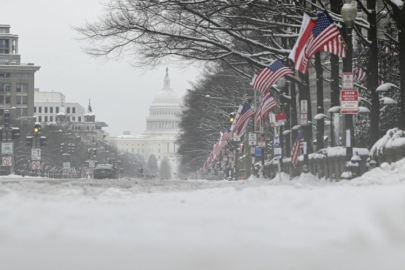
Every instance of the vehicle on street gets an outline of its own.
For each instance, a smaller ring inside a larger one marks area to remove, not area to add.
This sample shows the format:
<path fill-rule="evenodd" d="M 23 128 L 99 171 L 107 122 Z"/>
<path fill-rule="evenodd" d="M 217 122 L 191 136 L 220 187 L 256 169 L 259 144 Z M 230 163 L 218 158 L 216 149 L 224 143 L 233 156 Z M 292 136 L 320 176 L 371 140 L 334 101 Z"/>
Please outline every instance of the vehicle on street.
<path fill-rule="evenodd" d="M 116 168 L 111 164 L 98 164 L 94 170 L 94 179 L 107 179 L 105 178 L 113 179 L 117 178 L 118 173 Z"/>

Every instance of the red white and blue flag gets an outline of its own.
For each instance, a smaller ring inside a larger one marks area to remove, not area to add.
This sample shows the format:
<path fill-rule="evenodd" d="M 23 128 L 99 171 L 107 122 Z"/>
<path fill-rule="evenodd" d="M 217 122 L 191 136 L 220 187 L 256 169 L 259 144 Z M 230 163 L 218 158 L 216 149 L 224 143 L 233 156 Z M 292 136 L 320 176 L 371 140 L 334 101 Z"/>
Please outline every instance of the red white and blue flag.
<path fill-rule="evenodd" d="M 346 44 L 343 40 L 342 36 L 340 35 L 334 38 L 326 44 L 323 47 L 322 51 L 328 52 L 332 54 L 334 54 L 341 58 L 345 58 L 346 56 Z"/>
<path fill-rule="evenodd" d="M 326 11 L 318 14 L 318 18 L 312 30 L 312 34 L 309 40 L 308 45 L 305 51 L 306 56 L 304 58 L 305 74 L 309 68 L 309 61 L 312 56 L 319 51 L 327 49 L 328 52 L 334 53 L 336 52 L 332 47 L 324 46 L 329 44 L 329 42 L 337 38 L 341 35 L 339 30 L 331 18 Z M 328 50 L 331 49 L 331 51 Z"/>
<path fill-rule="evenodd" d="M 239 137 L 243 135 L 251 117 L 254 116 L 255 112 L 248 104 L 244 104 L 246 105 L 240 105 L 235 119 L 230 129 L 230 131 Z"/>
<path fill-rule="evenodd" d="M 354 71 L 354 80 L 359 81 L 357 82 L 362 82 L 366 77 L 366 71 L 360 67 L 356 67 Z"/>
<path fill-rule="evenodd" d="M 288 75 L 293 74 L 295 73 L 280 60 L 274 60 L 268 67 L 264 68 L 253 78 L 252 83 L 252 87 L 257 90 L 263 93 L 271 87 L 278 80 L 282 77 Z"/>
<path fill-rule="evenodd" d="M 268 90 L 266 90 L 264 94 L 264 96 L 260 104 L 256 113 L 256 115 L 257 123 L 258 127 L 263 127 L 265 122 L 266 117 L 267 117 L 272 109 L 276 107 L 276 105 L 277 105 L 275 100 L 273 96 L 272 98 L 270 91 Z"/>
<path fill-rule="evenodd" d="M 291 151 L 291 161 L 295 169 L 297 167 L 298 163 L 299 150 L 304 148 L 304 135 L 303 130 L 300 130 Z"/>

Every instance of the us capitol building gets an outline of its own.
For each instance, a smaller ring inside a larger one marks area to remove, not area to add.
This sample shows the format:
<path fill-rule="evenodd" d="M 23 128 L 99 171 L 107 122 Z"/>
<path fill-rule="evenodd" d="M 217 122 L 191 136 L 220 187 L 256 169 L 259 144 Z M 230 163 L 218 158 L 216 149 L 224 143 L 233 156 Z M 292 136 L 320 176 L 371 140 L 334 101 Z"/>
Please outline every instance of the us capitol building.
<path fill-rule="evenodd" d="M 141 135 L 130 135 L 129 132 L 124 132 L 124 135 L 109 138 L 109 143 L 117 148 L 122 153 L 131 153 L 143 155 L 146 163 L 151 155 L 155 155 L 159 163 L 166 156 L 170 161 L 172 173 L 177 170 L 176 154 L 178 146 L 176 144 L 177 135 L 179 134 L 179 126 L 181 110 L 181 105 L 182 101 L 180 96 L 176 94 L 170 86 L 170 79 L 168 74 L 168 70 L 166 67 L 166 75 L 164 79 L 164 85 L 161 91 L 157 93 L 149 110 L 149 115 L 146 119 L 146 131 Z"/>

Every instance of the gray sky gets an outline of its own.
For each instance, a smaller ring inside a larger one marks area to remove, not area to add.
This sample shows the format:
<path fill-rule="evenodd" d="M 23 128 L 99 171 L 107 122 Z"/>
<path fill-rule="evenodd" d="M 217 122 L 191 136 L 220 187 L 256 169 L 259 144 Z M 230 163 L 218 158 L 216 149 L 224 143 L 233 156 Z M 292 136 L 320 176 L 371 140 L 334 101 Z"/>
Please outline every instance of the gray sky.
<path fill-rule="evenodd" d="M 21 54 L 23 63 L 34 63 L 42 68 L 36 73 L 35 87 L 45 91 L 58 91 L 64 93 L 68 102 L 78 102 L 86 108 L 90 97 L 92 105 L 97 120 L 106 122 L 110 127 L 105 129 L 112 135 L 120 135 L 125 130 L 129 130 L 134 134 L 141 134 L 146 128 L 145 119 L 154 96 L 163 86 L 166 65 L 150 71 L 135 69 L 124 60 L 116 61 L 97 60 L 83 53 L 77 40 L 77 34 L 72 30 L 72 26 L 81 26 L 86 21 L 94 21 L 101 13 L 102 7 L 99 0 L 3 0 L 0 12 L 0 24 L 11 24 L 11 33 L 19 35 L 19 53 Z M 189 81 L 195 81 L 198 75 L 197 69 L 181 70 L 169 65 L 169 72 L 172 87 L 178 94 L 183 95 L 190 86 Z"/>

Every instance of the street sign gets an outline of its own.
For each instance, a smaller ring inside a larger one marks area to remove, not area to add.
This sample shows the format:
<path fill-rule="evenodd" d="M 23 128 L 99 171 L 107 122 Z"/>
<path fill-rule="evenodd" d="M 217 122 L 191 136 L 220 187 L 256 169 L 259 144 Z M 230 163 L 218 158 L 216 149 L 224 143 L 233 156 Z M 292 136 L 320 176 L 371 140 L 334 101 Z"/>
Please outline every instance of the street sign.
<path fill-rule="evenodd" d="M 276 125 L 279 126 L 283 126 L 286 121 L 287 121 L 287 117 L 286 113 L 280 113 L 275 115 Z"/>
<path fill-rule="evenodd" d="M 270 126 L 273 127 L 274 127 L 276 122 L 275 115 L 274 113 L 270 112 L 269 114 Z"/>
<path fill-rule="evenodd" d="M 281 156 L 281 152 L 280 137 L 274 137 L 273 145 L 274 149 L 274 155 L 275 157 L 280 156 Z"/>
<path fill-rule="evenodd" d="M 2 142 L 1 145 L 2 146 L 1 149 L 1 153 L 4 155 L 12 155 L 13 153 L 13 142 Z"/>
<path fill-rule="evenodd" d="M 70 170 L 70 162 L 63 162 L 63 170 Z"/>
<path fill-rule="evenodd" d="M 344 114 L 357 114 L 358 112 L 359 95 L 358 90 L 352 90 L 342 90 L 341 93 L 340 97 L 341 103 L 341 113 Z"/>
<path fill-rule="evenodd" d="M 347 90 L 347 89 L 351 90 L 354 89 L 353 78 L 353 72 L 343 72 L 342 87 L 343 90 Z"/>
<path fill-rule="evenodd" d="M 307 126 L 308 122 L 308 105 L 307 100 L 301 100 L 301 108 L 300 121 L 300 125 L 303 126 Z"/>
<path fill-rule="evenodd" d="M 95 161 L 93 160 L 89 160 L 89 168 L 94 168 L 95 166 Z"/>
<path fill-rule="evenodd" d="M 228 156 L 226 155 L 223 156 L 223 161 L 228 161 Z"/>
<path fill-rule="evenodd" d="M 3 156 L 2 159 L 2 166 L 11 166 L 12 164 L 12 157 L 10 156 Z"/>
<path fill-rule="evenodd" d="M 32 170 L 39 170 L 40 168 L 40 161 L 32 161 L 31 166 Z"/>
<path fill-rule="evenodd" d="M 255 153 L 255 147 L 251 147 L 250 150 L 251 150 L 251 154 L 254 155 Z"/>
<path fill-rule="evenodd" d="M 252 132 L 250 132 L 249 135 L 249 145 L 257 145 L 257 134 Z"/>
<path fill-rule="evenodd" d="M 41 149 L 38 149 L 35 148 L 31 149 L 31 160 L 34 161 L 40 161 L 41 159 Z"/>
<path fill-rule="evenodd" d="M 233 141 L 239 141 L 242 139 L 234 133 L 233 136 Z"/>
<path fill-rule="evenodd" d="M 258 147 L 263 148 L 265 148 L 266 144 L 266 138 L 264 136 L 260 136 L 262 137 L 259 137 Z"/>
<path fill-rule="evenodd" d="M 255 150 L 255 156 L 258 157 L 262 157 L 262 148 L 256 147 Z"/>
<path fill-rule="evenodd" d="M 278 148 L 274 148 L 274 156 L 276 157 L 281 156 L 281 148 L 277 147 Z"/>

